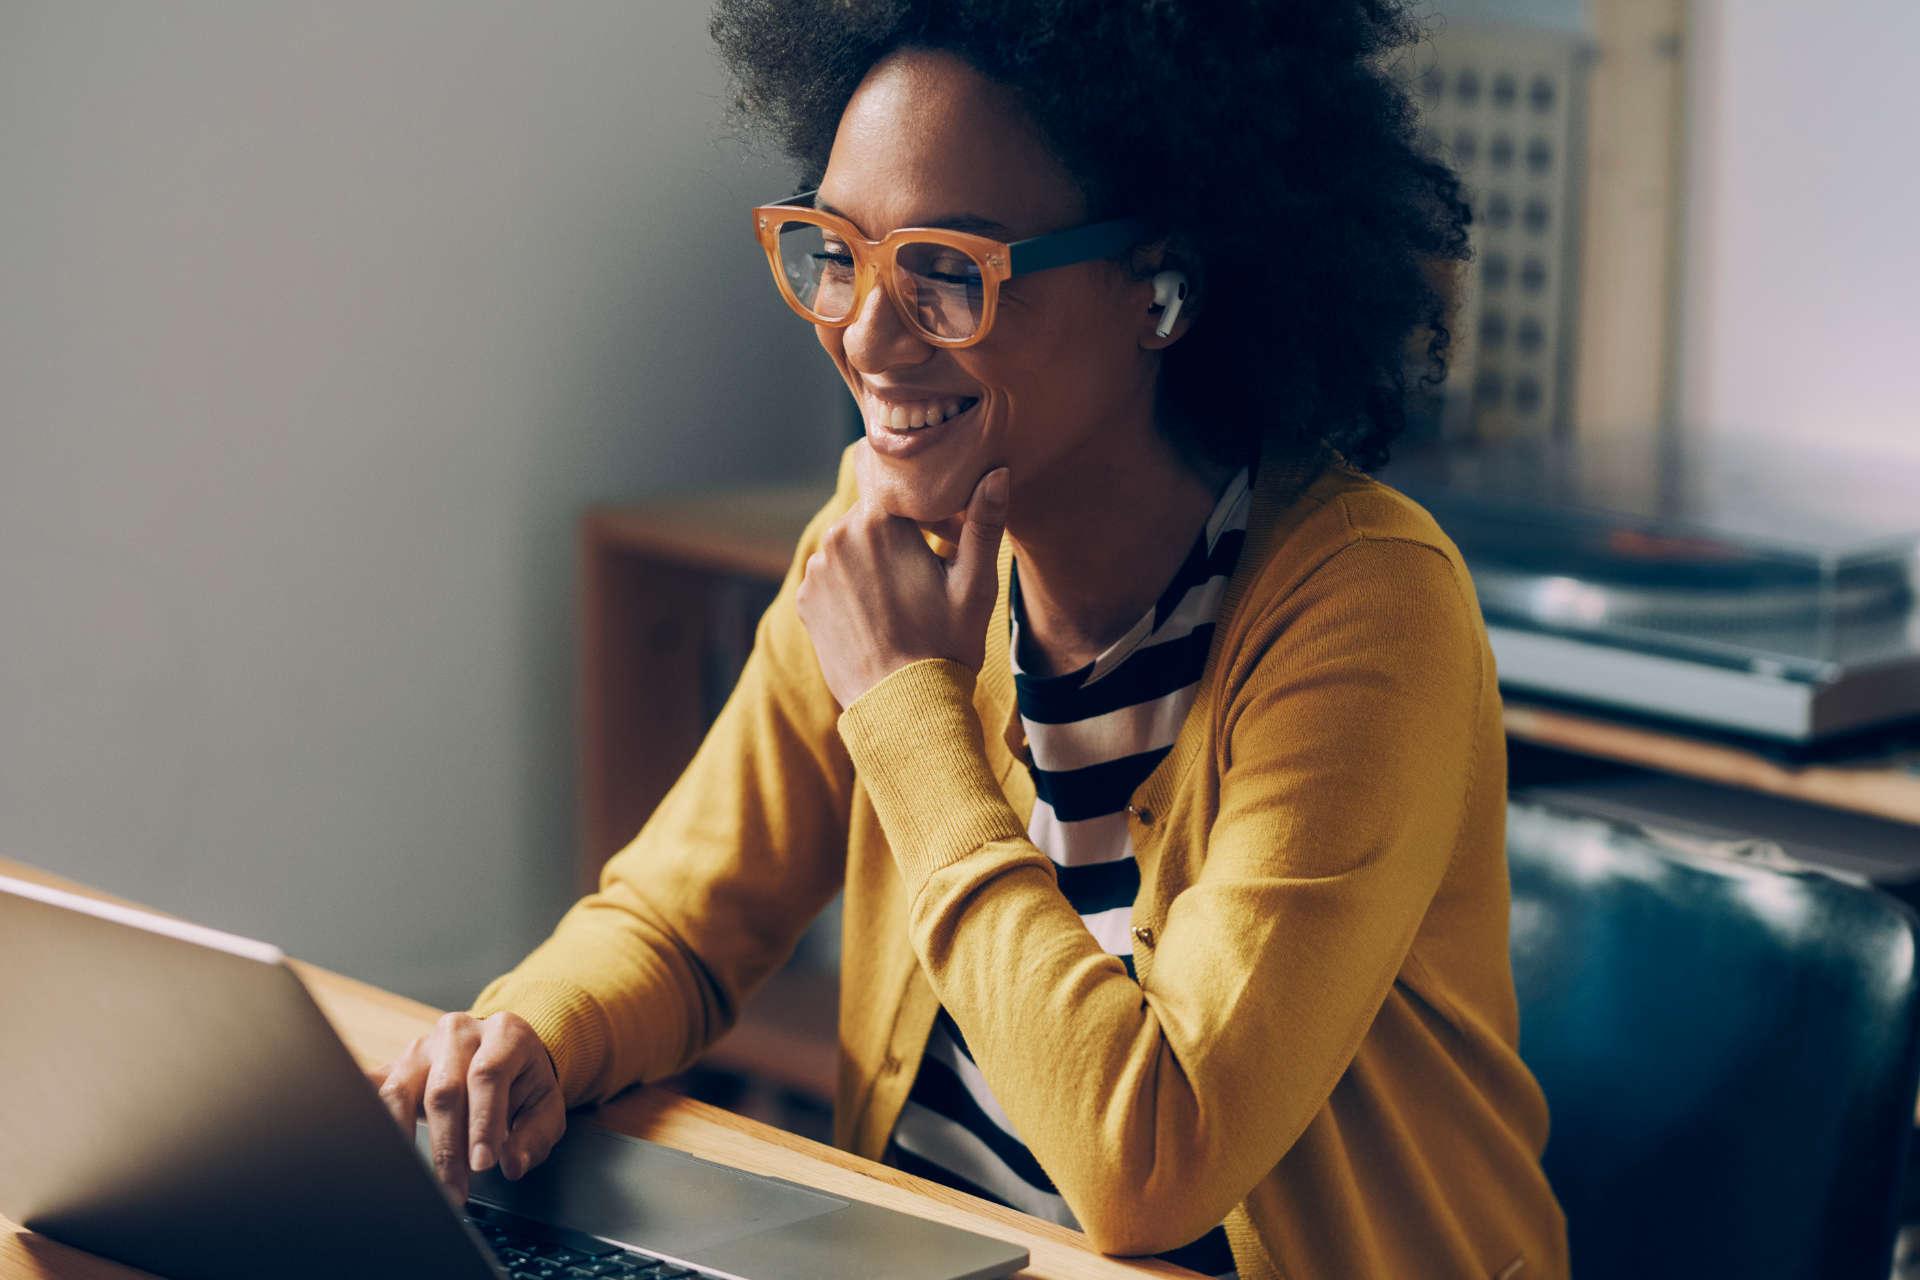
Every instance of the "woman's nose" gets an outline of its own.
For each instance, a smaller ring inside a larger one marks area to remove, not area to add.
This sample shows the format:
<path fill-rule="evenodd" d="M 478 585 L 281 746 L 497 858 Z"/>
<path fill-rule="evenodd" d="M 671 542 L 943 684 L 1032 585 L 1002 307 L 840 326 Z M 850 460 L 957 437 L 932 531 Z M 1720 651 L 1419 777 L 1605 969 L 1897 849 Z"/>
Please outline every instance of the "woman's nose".
<path fill-rule="evenodd" d="M 921 362 L 933 353 L 934 348 L 922 340 L 903 320 L 884 288 L 877 282 L 868 292 L 853 320 L 842 332 L 846 357 L 856 368 L 871 372 Z"/>

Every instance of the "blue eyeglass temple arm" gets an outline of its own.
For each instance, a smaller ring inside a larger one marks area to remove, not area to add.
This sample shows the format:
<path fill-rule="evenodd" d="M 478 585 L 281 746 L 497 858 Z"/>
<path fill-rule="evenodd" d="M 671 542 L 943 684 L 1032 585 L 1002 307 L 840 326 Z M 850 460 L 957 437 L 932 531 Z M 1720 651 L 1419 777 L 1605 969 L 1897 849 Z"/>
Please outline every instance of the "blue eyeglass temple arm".
<path fill-rule="evenodd" d="M 1057 232 L 1047 233 L 1009 244 L 1009 271 L 1013 276 L 1111 256 L 1133 246 L 1145 234 L 1145 224 L 1136 219 L 1126 218 L 1105 221 Z"/>
<path fill-rule="evenodd" d="M 1099 222 L 1061 231 L 1046 233 L 1009 244 L 1009 273 L 1019 275 L 1110 256 L 1134 245 L 1145 234 L 1146 224 L 1132 217 Z M 816 207 L 817 188 L 782 200 L 780 204 L 808 208 Z"/>

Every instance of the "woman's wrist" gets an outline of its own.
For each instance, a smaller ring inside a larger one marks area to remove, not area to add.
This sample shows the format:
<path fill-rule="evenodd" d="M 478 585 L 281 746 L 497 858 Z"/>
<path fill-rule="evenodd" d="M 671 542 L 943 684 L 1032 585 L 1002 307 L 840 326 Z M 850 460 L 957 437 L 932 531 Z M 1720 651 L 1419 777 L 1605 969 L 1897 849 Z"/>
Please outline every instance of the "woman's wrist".
<path fill-rule="evenodd" d="M 906 665 L 876 684 L 842 712 L 838 728 L 911 894 L 934 872 L 993 840 L 1024 838 L 1024 827 L 1002 793 L 986 756 L 978 715 L 971 700 L 976 674 L 960 662 L 929 658 Z"/>

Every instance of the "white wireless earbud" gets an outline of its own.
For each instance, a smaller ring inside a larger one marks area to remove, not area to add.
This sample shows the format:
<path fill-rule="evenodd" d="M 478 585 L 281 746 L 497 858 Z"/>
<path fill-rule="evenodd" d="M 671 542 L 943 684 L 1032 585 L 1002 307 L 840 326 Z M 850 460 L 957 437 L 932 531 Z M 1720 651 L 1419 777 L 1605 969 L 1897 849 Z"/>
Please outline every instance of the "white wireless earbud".
<path fill-rule="evenodd" d="M 1152 279 L 1154 305 L 1165 309 L 1154 332 L 1161 337 L 1170 336 L 1188 292 L 1188 281 L 1184 274 L 1176 270 L 1164 270 L 1155 274 Z"/>

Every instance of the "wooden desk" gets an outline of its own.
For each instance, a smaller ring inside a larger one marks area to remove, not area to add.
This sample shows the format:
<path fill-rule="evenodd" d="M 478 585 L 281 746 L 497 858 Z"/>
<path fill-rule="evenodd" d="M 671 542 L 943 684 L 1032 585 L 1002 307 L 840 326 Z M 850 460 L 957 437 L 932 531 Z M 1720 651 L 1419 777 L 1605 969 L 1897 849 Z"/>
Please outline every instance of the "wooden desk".
<path fill-rule="evenodd" d="M 657 1089 L 638 1087 L 592 1112 L 594 1120 L 624 1133 L 662 1143 L 705 1158 L 1021 1243 L 1031 1252 L 1031 1266 L 1020 1275 L 1043 1280 L 1124 1280 L 1128 1277 L 1194 1277 L 1194 1273 L 1164 1263 L 1120 1261 L 1095 1253 L 1079 1234 L 706 1105 Z M 355 1058 L 366 1067 L 386 1063 L 431 1026 L 439 1011 L 392 993 L 296 960 L 294 966 Z M 0 1280 L 116 1280 L 147 1275 L 27 1232 L 0 1217 Z M 0 858 L 0 873 L 114 901 L 111 897 L 27 866 Z"/>

